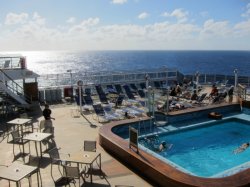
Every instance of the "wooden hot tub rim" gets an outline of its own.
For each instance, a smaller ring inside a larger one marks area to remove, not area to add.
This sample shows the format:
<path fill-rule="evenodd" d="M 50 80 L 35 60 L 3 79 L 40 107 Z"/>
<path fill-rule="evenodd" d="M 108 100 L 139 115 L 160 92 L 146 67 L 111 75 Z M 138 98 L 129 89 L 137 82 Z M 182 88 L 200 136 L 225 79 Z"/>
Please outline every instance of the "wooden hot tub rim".
<path fill-rule="evenodd" d="M 233 175 L 221 178 L 206 178 L 194 176 L 188 174 L 181 171 L 153 156 L 140 149 L 139 150 L 139 154 L 129 148 L 128 141 L 125 140 L 112 132 L 112 128 L 122 125 L 140 121 L 137 119 L 131 119 L 131 120 L 112 122 L 113 123 L 103 125 L 100 129 L 99 133 L 99 137 L 100 145 L 104 147 L 107 150 L 111 152 L 122 160 L 127 163 L 136 170 L 143 173 L 143 176 L 145 176 L 154 182 L 161 186 L 168 184 L 172 186 L 204 186 L 208 187 L 235 186 L 249 186 L 250 182 L 250 168 L 239 172 Z M 149 120 L 150 118 L 146 117 L 140 120 Z"/>

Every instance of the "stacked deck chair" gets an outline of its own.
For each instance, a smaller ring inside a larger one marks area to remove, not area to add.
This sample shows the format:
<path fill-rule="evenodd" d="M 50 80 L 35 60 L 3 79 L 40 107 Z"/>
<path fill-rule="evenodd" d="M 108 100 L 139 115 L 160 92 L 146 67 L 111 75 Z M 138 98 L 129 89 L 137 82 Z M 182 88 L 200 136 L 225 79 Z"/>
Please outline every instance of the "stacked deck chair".
<path fill-rule="evenodd" d="M 112 114 L 106 114 L 101 104 L 93 104 L 93 107 L 96 114 L 99 122 L 101 122 L 100 118 L 104 119 L 103 123 L 104 122 L 107 122 L 113 120 L 117 120 L 117 116 L 113 116 Z"/>
<path fill-rule="evenodd" d="M 124 85 L 123 87 L 129 99 L 133 99 L 134 101 L 135 98 L 132 92 L 131 91 L 129 86 L 128 85 Z"/>
<path fill-rule="evenodd" d="M 143 81 L 143 83 L 140 83 L 141 89 L 146 89 L 146 85 Z"/>
<path fill-rule="evenodd" d="M 102 103 L 108 103 L 108 100 L 105 93 L 102 88 L 101 85 L 96 85 L 95 88 L 96 86 L 96 90 L 98 94 L 99 98 Z"/>
<path fill-rule="evenodd" d="M 118 94 L 124 93 L 123 92 L 122 88 L 120 84 L 116 84 L 115 87 L 116 90 Z"/>
<path fill-rule="evenodd" d="M 138 91 L 138 95 L 139 94 L 141 98 L 145 98 L 145 92 L 141 89 L 139 89 Z"/>

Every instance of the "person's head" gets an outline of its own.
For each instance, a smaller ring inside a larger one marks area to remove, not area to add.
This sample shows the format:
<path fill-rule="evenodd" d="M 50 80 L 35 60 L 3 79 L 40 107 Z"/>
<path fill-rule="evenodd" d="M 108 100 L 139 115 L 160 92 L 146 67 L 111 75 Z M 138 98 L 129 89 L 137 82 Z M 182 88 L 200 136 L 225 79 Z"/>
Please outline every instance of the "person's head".
<path fill-rule="evenodd" d="M 245 144 L 247 145 L 248 147 L 250 144 L 249 142 Z"/>
<path fill-rule="evenodd" d="M 48 109 L 49 107 L 49 105 L 47 104 L 45 104 L 45 108 Z"/>
<path fill-rule="evenodd" d="M 161 143 L 163 147 L 166 147 L 166 142 L 164 141 Z"/>

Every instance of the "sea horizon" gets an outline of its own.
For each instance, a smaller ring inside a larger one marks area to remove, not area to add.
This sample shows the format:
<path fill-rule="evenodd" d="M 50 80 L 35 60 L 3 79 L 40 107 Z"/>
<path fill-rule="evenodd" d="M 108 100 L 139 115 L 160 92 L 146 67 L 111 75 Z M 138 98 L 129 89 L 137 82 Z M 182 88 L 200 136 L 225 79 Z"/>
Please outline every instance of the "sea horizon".
<path fill-rule="evenodd" d="M 250 72 L 248 71 L 250 68 L 250 51 L 246 50 L 43 50 L 39 51 L 33 50 L 35 51 L 6 51 L 5 54 L 19 54 L 25 56 L 27 61 L 27 68 L 39 74 L 51 74 L 66 73 L 68 69 L 74 72 L 101 71 L 117 71 L 141 69 L 154 69 L 163 67 L 174 68 L 184 74 L 194 74 L 198 71 L 203 74 L 218 74 L 233 75 L 233 72 L 236 68 L 241 76 L 250 76 Z M 2 56 L 4 52 L 0 52 Z"/>

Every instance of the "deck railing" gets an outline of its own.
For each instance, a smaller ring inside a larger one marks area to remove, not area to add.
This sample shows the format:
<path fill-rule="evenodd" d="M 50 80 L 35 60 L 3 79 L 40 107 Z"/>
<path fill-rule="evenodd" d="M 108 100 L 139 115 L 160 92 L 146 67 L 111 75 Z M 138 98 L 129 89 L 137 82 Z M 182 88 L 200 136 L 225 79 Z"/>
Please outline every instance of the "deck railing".
<path fill-rule="evenodd" d="M 120 83 L 141 82 L 145 82 L 145 76 L 148 75 L 150 79 L 150 81 L 165 80 L 166 81 L 176 80 L 182 75 L 175 69 L 156 69 L 152 70 L 142 70 L 132 71 L 110 72 L 97 72 L 99 73 L 93 72 L 74 73 L 50 74 L 42 75 L 38 78 L 39 88 L 57 87 L 76 86 L 78 80 L 82 80 L 84 85 L 110 84 Z"/>
<path fill-rule="evenodd" d="M 235 77 L 234 75 L 230 75 L 214 74 L 200 74 L 199 77 L 199 83 L 202 84 L 211 84 L 215 83 L 217 84 L 234 85 L 235 83 Z M 248 87 L 250 86 L 250 77 L 246 76 L 238 76 L 238 83 Z M 196 81 L 196 75 L 185 75 L 185 78 L 194 81 Z"/>

